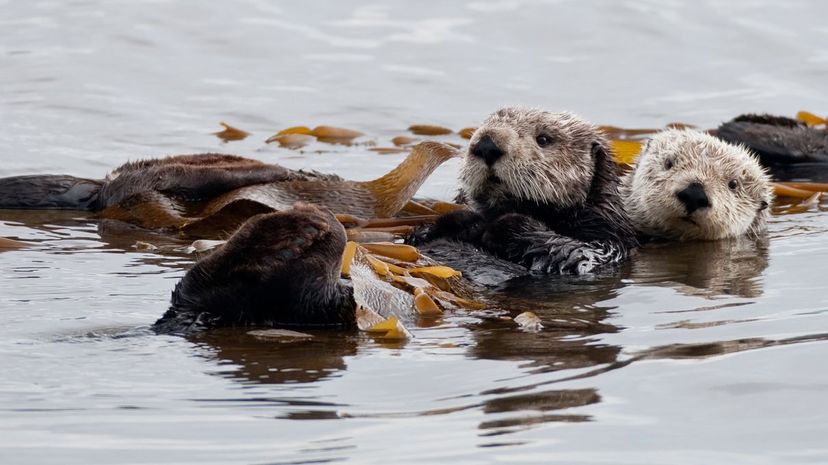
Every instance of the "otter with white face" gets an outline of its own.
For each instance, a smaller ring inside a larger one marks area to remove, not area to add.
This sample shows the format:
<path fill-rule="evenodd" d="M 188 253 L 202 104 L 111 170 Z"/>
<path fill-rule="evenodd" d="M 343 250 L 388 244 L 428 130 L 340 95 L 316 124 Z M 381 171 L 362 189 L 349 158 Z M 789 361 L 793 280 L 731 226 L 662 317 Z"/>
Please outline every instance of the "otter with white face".
<path fill-rule="evenodd" d="M 648 141 L 639 156 L 635 169 L 623 178 L 621 192 L 628 212 L 637 230 L 644 235 L 679 240 L 715 240 L 746 235 L 754 236 L 764 231 L 769 214 L 768 207 L 773 197 L 770 179 L 755 157 L 746 148 L 727 143 L 704 133 L 691 130 L 668 130 L 658 134 Z"/>
<path fill-rule="evenodd" d="M 435 239 L 446 239 L 470 243 L 491 254 L 523 266 L 531 271 L 558 274 L 581 274 L 596 271 L 603 266 L 622 262 L 637 245 L 634 230 L 623 208 L 618 190 L 619 180 L 609 144 L 598 128 L 570 113 L 559 113 L 507 106 L 490 115 L 473 135 L 460 174 L 461 196 L 474 210 L 444 215 L 418 242 L 425 243 Z"/>

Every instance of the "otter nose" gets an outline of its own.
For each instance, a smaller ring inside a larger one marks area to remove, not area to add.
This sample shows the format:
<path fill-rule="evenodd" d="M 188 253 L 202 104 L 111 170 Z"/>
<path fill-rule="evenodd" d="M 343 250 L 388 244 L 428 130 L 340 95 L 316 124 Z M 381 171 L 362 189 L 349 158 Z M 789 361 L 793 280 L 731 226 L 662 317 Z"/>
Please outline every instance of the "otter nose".
<path fill-rule="evenodd" d="M 690 214 L 699 209 L 711 207 L 711 202 L 707 196 L 703 186 L 697 182 L 692 183 L 685 189 L 676 193 L 676 197 L 683 203 L 688 214 Z"/>
<path fill-rule="evenodd" d="M 480 158 L 490 167 L 500 158 L 502 157 L 503 153 L 500 149 L 488 135 L 485 135 L 470 149 L 473 156 Z"/>

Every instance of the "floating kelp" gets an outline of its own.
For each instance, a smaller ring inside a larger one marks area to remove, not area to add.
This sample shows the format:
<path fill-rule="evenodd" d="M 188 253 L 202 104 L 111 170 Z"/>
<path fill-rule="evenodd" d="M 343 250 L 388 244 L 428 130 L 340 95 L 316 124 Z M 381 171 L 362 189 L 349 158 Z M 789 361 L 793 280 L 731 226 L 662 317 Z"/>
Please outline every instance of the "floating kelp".
<path fill-rule="evenodd" d="M 409 332 L 396 316 L 392 316 L 369 327 L 364 330 L 368 333 L 383 339 L 400 340 L 408 339 L 412 337 L 411 333 Z"/>
<path fill-rule="evenodd" d="M 406 136 L 397 136 L 393 138 L 392 137 L 391 141 L 394 145 L 399 147 L 411 145 L 417 141 L 418 139 Z"/>
<path fill-rule="evenodd" d="M 433 125 L 413 125 L 408 128 L 408 130 L 417 135 L 434 136 L 443 135 L 447 135 L 453 133 L 451 129 L 444 127 Z"/>
<path fill-rule="evenodd" d="M 811 127 L 820 126 L 828 124 L 828 119 L 820 117 L 812 113 L 805 111 L 799 111 L 796 115 L 796 119 L 802 122 Z"/>
<path fill-rule="evenodd" d="M 432 203 L 428 207 L 440 214 L 444 214 L 469 208 L 465 205 L 450 202 L 440 201 L 436 201 Z"/>
<path fill-rule="evenodd" d="M 285 134 L 278 134 L 271 137 L 266 140 L 267 143 L 277 142 L 280 146 L 291 149 L 296 149 L 301 148 L 315 141 L 315 137 L 309 134 L 291 133 Z"/>
<path fill-rule="evenodd" d="M 443 311 L 421 286 L 414 289 L 414 300 L 415 308 L 421 316 L 430 316 L 432 317 L 442 315 Z"/>
<path fill-rule="evenodd" d="M 268 143 L 277 142 L 282 146 L 288 148 L 300 148 L 315 140 L 328 143 L 337 144 L 349 144 L 355 139 L 363 135 L 362 132 L 344 128 L 329 126 L 318 126 L 312 129 L 306 126 L 294 126 L 279 131 L 264 142 Z"/>
<path fill-rule="evenodd" d="M 414 231 L 414 226 L 434 221 L 438 214 L 435 212 L 427 215 L 405 216 L 393 218 L 381 218 L 366 220 L 350 215 L 337 215 L 337 219 L 346 227 L 346 233 L 349 240 L 364 243 L 390 242 L 405 237 Z"/>
<path fill-rule="evenodd" d="M 364 244 L 363 247 L 372 253 L 395 259 L 413 263 L 422 258 L 422 256 L 416 248 L 412 246 L 404 244 L 384 243 L 374 243 L 370 244 Z"/>
<path fill-rule="evenodd" d="M 381 230 L 356 228 L 350 228 L 346 230 L 347 240 L 362 243 L 387 242 L 395 240 L 407 234 L 407 232 L 401 233 Z"/>
<path fill-rule="evenodd" d="M 273 137 L 291 134 L 306 135 L 313 135 L 313 130 L 306 126 L 294 126 L 278 131 Z"/>
<path fill-rule="evenodd" d="M 408 214 L 417 215 L 436 215 L 438 212 L 429 206 L 420 201 L 411 200 L 403 207 L 402 211 Z"/>
<path fill-rule="evenodd" d="M 0 252 L 5 251 L 18 249 L 25 248 L 30 245 L 26 243 L 6 238 L 0 237 Z"/>
<path fill-rule="evenodd" d="M 659 129 L 648 129 L 650 128 L 640 129 L 624 128 L 613 126 L 603 125 L 598 128 L 611 139 L 625 139 L 639 140 L 646 139 L 647 136 L 654 134 L 660 131 Z"/>
<path fill-rule="evenodd" d="M 821 183 L 799 182 L 776 182 L 775 185 L 780 186 L 791 188 L 803 191 L 818 192 L 828 192 L 828 183 Z"/>
<path fill-rule="evenodd" d="M 407 205 L 416 191 L 437 166 L 457 154 L 456 150 L 444 144 L 433 142 L 423 142 L 413 147 L 410 154 L 394 169 L 387 174 L 372 181 L 348 181 L 337 176 L 303 171 L 291 171 L 281 167 L 250 161 L 252 170 L 282 170 L 280 181 L 259 183 L 230 190 L 211 199 L 195 201 L 177 196 L 175 192 L 148 190 L 131 193 L 102 211 L 100 217 L 135 224 L 148 229 L 180 231 L 191 236 L 212 237 L 227 235 L 253 215 L 290 209 L 297 202 L 308 202 L 323 206 L 338 214 L 347 214 L 360 218 L 385 218 L 394 216 Z M 170 170 L 179 169 L 186 171 L 190 165 L 170 165 Z M 218 172 L 226 169 L 220 164 L 214 168 Z M 210 169 L 210 166 L 199 166 L 192 169 Z"/>
<path fill-rule="evenodd" d="M 793 199 L 793 202 L 786 202 L 786 198 L 777 199 L 772 208 L 772 213 L 775 215 L 796 214 L 819 210 L 823 196 L 823 193 L 819 192 L 813 192 L 809 197 Z"/>
<path fill-rule="evenodd" d="M 440 307 L 458 307 L 479 308 L 479 304 L 469 300 L 472 291 L 461 278 L 461 273 L 449 267 L 443 266 L 424 256 L 414 247 L 402 244 L 358 244 L 354 242 L 348 242 L 343 252 L 341 272 L 344 277 L 354 278 L 352 267 L 358 264 L 362 270 L 371 270 L 373 278 L 379 278 L 385 283 L 393 286 L 397 289 L 416 296 L 425 292 Z M 421 298 L 420 305 L 427 309 L 426 300 Z M 381 310 L 374 308 L 381 314 L 386 315 Z"/>
<path fill-rule="evenodd" d="M 615 139 L 610 141 L 611 146 L 615 155 L 615 160 L 618 164 L 631 166 L 634 165 L 642 146 L 641 142 L 629 140 L 619 140 Z"/>
<path fill-rule="evenodd" d="M 416 248 L 401 244 L 360 244 L 348 242 L 343 252 L 341 272 L 343 276 L 351 278 L 354 288 L 354 297 L 359 307 L 356 315 L 358 327 L 370 333 L 379 333 L 383 338 L 404 339 L 411 337 L 403 322 L 413 321 L 417 318 L 433 318 L 441 316 L 445 309 L 456 309 L 461 308 L 478 309 L 484 306 L 470 299 L 470 290 L 460 278 L 460 273 L 448 267 L 438 265 L 432 260 L 420 254 Z"/>
<path fill-rule="evenodd" d="M 824 199 L 828 198 L 825 194 L 828 190 L 828 184 L 824 183 L 782 182 L 775 182 L 773 186 L 776 198 L 772 210 L 773 214 L 778 215 L 804 213 L 810 211 L 817 211 L 825 208 L 822 205 Z"/>
<path fill-rule="evenodd" d="M 822 192 L 819 190 L 814 190 L 801 188 L 807 184 L 805 183 L 795 183 L 798 185 L 791 185 L 794 183 L 773 183 L 774 194 L 778 197 L 787 197 L 797 199 L 807 199 L 813 196 L 815 192 Z"/>
<path fill-rule="evenodd" d="M 344 128 L 329 126 L 316 126 L 310 134 L 314 136 L 319 140 L 323 142 L 345 144 L 349 143 L 354 139 L 363 135 L 361 132 Z"/>
<path fill-rule="evenodd" d="M 231 126 L 224 122 L 218 123 L 225 128 L 221 131 L 212 133 L 221 139 L 225 142 L 233 141 L 242 140 L 248 137 L 250 133 Z"/>
<path fill-rule="evenodd" d="M 476 128 L 470 127 L 466 127 L 458 131 L 458 133 L 462 138 L 467 139 L 471 139 L 471 138 L 476 130 Z"/>

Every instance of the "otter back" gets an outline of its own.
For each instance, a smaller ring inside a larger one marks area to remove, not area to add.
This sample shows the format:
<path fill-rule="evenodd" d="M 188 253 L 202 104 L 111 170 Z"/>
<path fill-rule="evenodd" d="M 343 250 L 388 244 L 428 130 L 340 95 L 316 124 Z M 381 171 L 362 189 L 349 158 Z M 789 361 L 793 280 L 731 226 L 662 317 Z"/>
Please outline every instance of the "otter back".
<path fill-rule="evenodd" d="M 0 208 L 11 209 L 47 209 L 96 210 L 99 193 L 103 185 L 103 181 L 86 179 L 65 175 L 28 175 L 0 179 Z"/>

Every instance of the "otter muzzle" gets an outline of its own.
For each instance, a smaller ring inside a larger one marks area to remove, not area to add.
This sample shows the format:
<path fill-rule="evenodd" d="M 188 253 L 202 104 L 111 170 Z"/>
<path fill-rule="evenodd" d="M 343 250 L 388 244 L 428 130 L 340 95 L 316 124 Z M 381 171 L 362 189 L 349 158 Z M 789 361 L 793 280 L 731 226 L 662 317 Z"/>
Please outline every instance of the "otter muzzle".
<path fill-rule="evenodd" d="M 697 210 L 711 207 L 712 205 L 704 189 L 703 185 L 697 182 L 694 182 L 684 189 L 675 194 L 678 199 L 682 202 L 688 214 L 691 214 Z"/>
<path fill-rule="evenodd" d="M 481 159 L 490 167 L 499 159 L 503 156 L 502 150 L 497 146 L 489 135 L 485 135 L 470 148 L 470 153 L 474 156 Z"/>

